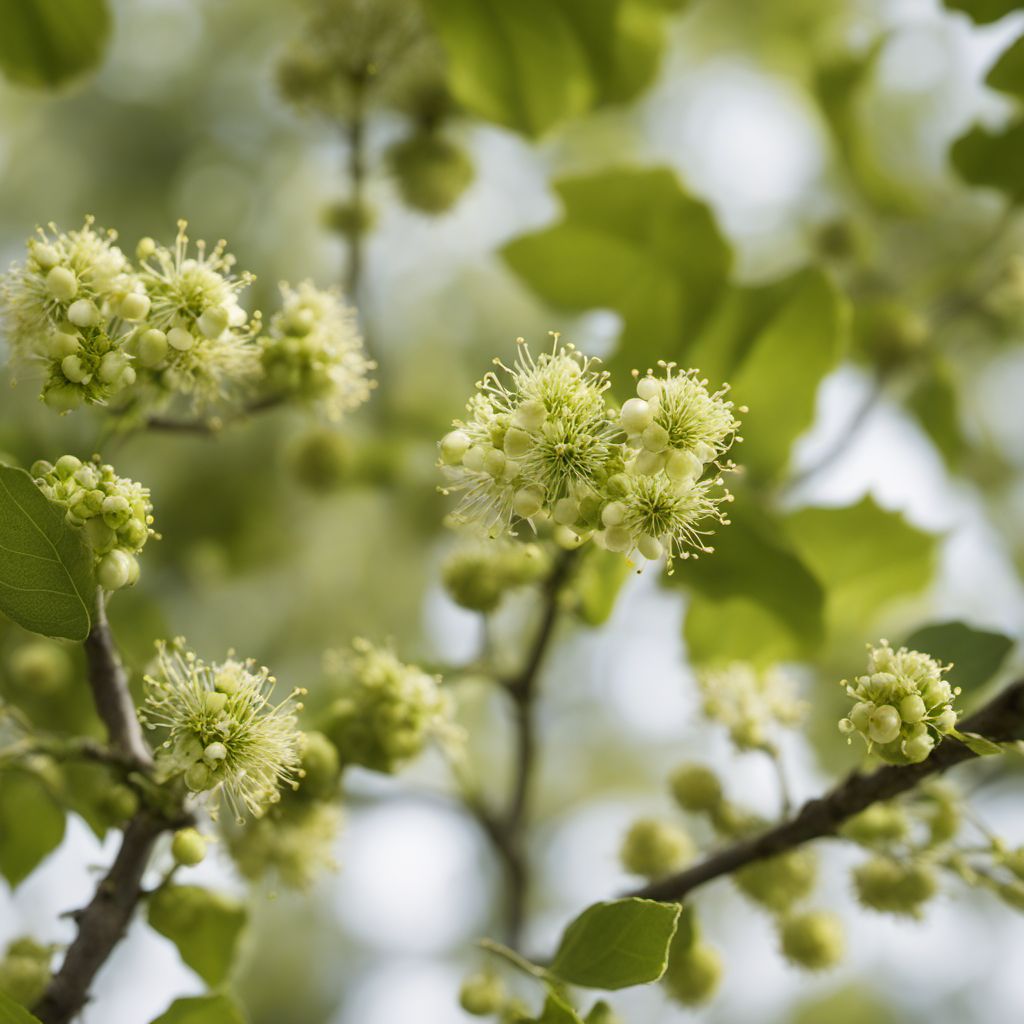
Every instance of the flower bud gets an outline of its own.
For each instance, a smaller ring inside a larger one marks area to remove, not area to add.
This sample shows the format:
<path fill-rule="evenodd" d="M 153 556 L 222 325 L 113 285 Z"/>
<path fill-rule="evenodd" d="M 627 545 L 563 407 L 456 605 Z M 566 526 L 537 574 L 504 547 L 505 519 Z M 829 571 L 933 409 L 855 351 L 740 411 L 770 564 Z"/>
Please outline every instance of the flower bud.
<path fill-rule="evenodd" d="M 223 306 L 211 306 L 204 311 L 198 319 L 196 324 L 201 334 L 208 339 L 218 338 L 227 328 L 229 324 L 229 313 Z"/>
<path fill-rule="evenodd" d="M 699 479 L 704 469 L 703 463 L 690 451 L 676 450 L 668 454 L 665 464 L 665 473 L 676 483 L 681 484 Z"/>
<path fill-rule="evenodd" d="M 868 724 L 868 735 L 871 740 L 880 744 L 886 744 L 896 739 L 900 732 L 901 722 L 899 712 L 892 705 L 882 705 L 872 710 Z"/>
<path fill-rule="evenodd" d="M 633 824 L 627 833 L 620 849 L 620 859 L 623 866 L 630 873 L 653 879 L 665 876 L 679 869 L 692 859 L 696 851 L 695 845 L 687 833 L 672 823 L 657 819 L 641 819 Z"/>
<path fill-rule="evenodd" d="M 469 437 L 463 430 L 453 430 L 444 436 L 440 443 L 441 458 L 445 464 L 456 465 L 460 463 L 472 444 Z"/>
<path fill-rule="evenodd" d="M 717 991 L 722 976 L 722 964 L 720 956 L 714 948 L 698 941 L 685 949 L 671 952 L 666 970 L 662 980 L 670 996 L 684 1006 L 697 1006 L 708 1002 Z"/>
<path fill-rule="evenodd" d="M 656 378 L 648 376 L 639 379 L 636 387 L 637 395 L 645 401 L 650 402 L 657 398 L 662 393 L 662 382 Z"/>
<path fill-rule="evenodd" d="M 191 350 L 195 344 L 195 338 L 190 332 L 180 327 L 172 327 L 167 333 L 166 338 L 167 342 L 173 349 L 183 352 Z"/>
<path fill-rule="evenodd" d="M 129 292 L 120 302 L 118 308 L 119 315 L 125 320 L 134 322 L 143 320 L 149 313 L 151 302 L 148 296 L 143 292 Z"/>
<path fill-rule="evenodd" d="M 648 452 L 657 453 L 663 452 L 668 446 L 670 438 L 667 430 L 659 424 L 652 423 L 644 429 L 641 436 L 645 448 Z"/>
<path fill-rule="evenodd" d="M 171 853 L 176 863 L 182 866 L 188 867 L 197 865 L 205 859 L 207 848 L 207 842 L 204 836 L 194 828 L 185 828 L 176 832 L 173 837 L 171 847 Z"/>
<path fill-rule="evenodd" d="M 311 799 L 326 800 L 333 798 L 337 790 L 341 769 L 340 760 L 337 750 L 327 737 L 321 732 L 309 731 L 304 734 L 303 748 L 301 756 L 301 767 L 303 774 L 298 793 Z"/>
<path fill-rule="evenodd" d="M 682 809 L 695 813 L 711 812 L 720 805 L 723 796 L 721 785 L 717 776 L 711 769 L 701 764 L 687 763 L 677 767 L 670 777 L 669 784 L 672 795 Z"/>
<path fill-rule="evenodd" d="M 501 1010 L 506 998 L 505 986 L 500 977 L 489 973 L 479 973 L 466 978 L 460 987 L 459 998 L 460 1005 L 465 1012 L 475 1016 L 489 1016 Z"/>
<path fill-rule="evenodd" d="M 101 314 L 93 302 L 87 299 L 78 299 L 71 304 L 67 312 L 68 320 L 79 327 L 91 327 L 99 323 L 101 319 Z"/>
<path fill-rule="evenodd" d="M 123 784 L 115 784 L 101 798 L 99 806 L 100 812 L 107 823 L 116 827 L 121 825 L 136 814 L 139 806 L 139 799 L 137 793 L 131 788 Z"/>
<path fill-rule="evenodd" d="M 168 337 L 163 331 L 151 328 L 143 332 L 139 338 L 137 348 L 139 361 L 144 367 L 151 368 L 156 367 L 166 358 L 168 350 Z"/>
<path fill-rule="evenodd" d="M 65 357 L 61 362 L 61 371 L 66 378 L 73 383 L 78 384 L 82 384 L 86 383 L 91 379 L 91 375 L 81 357 L 76 354 L 72 354 Z"/>
<path fill-rule="evenodd" d="M 844 950 L 844 941 L 841 921 L 833 914 L 822 911 L 809 911 L 789 917 L 781 924 L 780 935 L 782 952 L 792 963 L 810 970 L 820 970 L 832 967 L 841 960 Z"/>
<path fill-rule="evenodd" d="M 905 863 L 886 857 L 879 856 L 870 859 L 854 869 L 853 877 L 858 898 L 863 905 L 876 911 L 915 918 L 921 918 L 923 905 L 937 892 L 937 880 L 932 870 L 925 864 L 913 861 Z"/>
<path fill-rule="evenodd" d="M 753 862 L 738 870 L 733 876 L 735 884 L 749 898 L 774 912 L 782 913 L 807 896 L 813 890 L 817 876 L 817 860 L 812 850 L 798 848 L 764 860 Z"/>
<path fill-rule="evenodd" d="M 631 398 L 623 404 L 620 414 L 620 424 L 627 434 L 633 435 L 640 434 L 653 422 L 654 411 L 649 403 L 640 398 Z"/>
<path fill-rule="evenodd" d="M 100 586 L 109 591 L 116 591 L 131 583 L 132 569 L 132 560 L 127 553 L 119 549 L 115 549 L 103 555 L 96 567 L 96 579 Z"/>
<path fill-rule="evenodd" d="M 19 646 L 9 655 L 8 666 L 11 681 L 21 689 L 42 695 L 53 694 L 63 690 L 71 680 L 73 669 L 71 657 L 68 651 L 58 644 L 43 640 L 33 640 Z"/>
<path fill-rule="evenodd" d="M 544 493 L 540 488 L 531 486 L 516 491 L 513 501 L 513 511 L 522 518 L 529 519 L 538 514 L 543 507 Z"/>
<path fill-rule="evenodd" d="M 56 265 L 47 274 L 46 281 L 47 289 L 54 298 L 60 301 L 70 301 L 77 294 L 78 284 L 76 276 L 70 269 Z"/>
<path fill-rule="evenodd" d="M 927 710 L 923 699 L 917 694 L 910 694 L 902 699 L 899 706 L 900 717 L 904 723 L 913 725 L 920 721 L 925 717 Z"/>

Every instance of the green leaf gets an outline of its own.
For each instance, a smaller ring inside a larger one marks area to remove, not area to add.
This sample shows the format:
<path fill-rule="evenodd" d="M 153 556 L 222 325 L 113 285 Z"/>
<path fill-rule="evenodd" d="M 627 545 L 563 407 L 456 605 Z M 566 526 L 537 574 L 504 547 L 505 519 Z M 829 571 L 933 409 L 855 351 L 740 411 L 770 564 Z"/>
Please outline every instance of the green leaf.
<path fill-rule="evenodd" d="M 65 815 L 41 779 L 19 769 L 0 774 L 0 872 L 13 888 L 25 879 L 62 841 L 65 829 Z"/>
<path fill-rule="evenodd" d="M 930 655 L 940 662 L 954 664 L 949 676 L 951 681 L 967 692 L 978 690 L 995 675 L 1013 647 L 1013 640 L 1003 634 L 976 629 L 962 622 L 952 621 L 924 626 L 905 639 L 906 646 Z"/>
<path fill-rule="evenodd" d="M 989 72 L 985 80 L 988 85 L 995 89 L 1020 97 L 1024 97 L 1024 36 L 1016 40 L 1006 51 L 1004 51 Z"/>
<path fill-rule="evenodd" d="M 794 549 L 826 588 L 826 623 L 830 632 L 843 635 L 862 634 L 890 601 L 920 592 L 932 578 L 937 547 L 937 538 L 909 525 L 900 514 L 880 509 L 869 496 L 857 504 L 844 508 L 806 508 L 791 514 L 784 521 L 785 531 Z"/>
<path fill-rule="evenodd" d="M 583 1024 L 582 1020 L 573 1007 L 555 992 L 549 990 L 541 1015 L 538 1019 L 537 1024 Z"/>
<path fill-rule="evenodd" d="M 42 1024 L 39 1020 L 20 1005 L 0 990 L 0 1024 Z"/>
<path fill-rule="evenodd" d="M 994 742 L 979 734 L 970 732 L 962 732 L 955 730 L 950 734 L 958 739 L 974 753 L 979 756 L 993 756 L 1005 753 L 1004 748 L 999 744 Z"/>
<path fill-rule="evenodd" d="M 53 88 L 95 67 L 102 57 L 110 34 L 111 22 L 106 0 L 0 0 L 0 69 L 12 82 L 35 87 Z"/>
<path fill-rule="evenodd" d="M 995 21 L 1014 11 L 1021 9 L 1021 0 L 944 0 L 945 6 L 949 9 L 967 13 L 976 23 L 983 24 Z"/>
<path fill-rule="evenodd" d="M 730 377 L 736 400 L 750 407 L 744 418 L 744 441 L 735 458 L 751 471 L 762 476 L 775 476 L 788 464 L 792 444 L 813 422 L 818 385 L 837 364 L 845 346 L 849 316 L 847 303 L 821 270 L 802 271 L 791 295 L 765 329 L 757 336 L 737 372 Z"/>
<path fill-rule="evenodd" d="M 620 590 L 631 571 L 629 563 L 619 553 L 607 551 L 591 546 L 590 550 L 584 552 L 578 569 L 572 581 L 572 590 L 576 598 L 576 613 L 586 625 L 597 626 L 604 624 L 610 617 Z"/>
<path fill-rule="evenodd" d="M 232 966 L 236 945 L 246 921 L 246 911 L 240 903 L 222 894 L 193 886 L 164 885 L 150 898 L 148 912 L 148 922 L 154 929 L 175 943 L 183 961 L 211 986 L 219 985 L 227 978 Z"/>
<path fill-rule="evenodd" d="M 224 995 L 215 995 L 178 999 L 159 1017 L 150 1024 L 245 1024 L 245 1018 L 241 1010 L 232 999 Z"/>
<path fill-rule="evenodd" d="M 549 970 L 552 976 L 564 982 L 585 987 L 613 990 L 656 981 L 661 977 L 666 967 L 669 948 L 680 912 L 680 906 L 633 898 L 595 904 L 587 909 L 566 928 Z"/>
<path fill-rule="evenodd" d="M 652 81 L 659 67 L 664 40 L 664 13 L 639 0 L 518 0 L 513 6 L 501 0 L 426 0 L 427 10 L 448 57 L 450 88 L 460 103 L 473 113 L 535 138 L 563 120 L 582 114 L 601 102 L 618 102 L 632 98 Z"/>
<path fill-rule="evenodd" d="M 684 631 L 691 660 L 697 665 L 741 658 L 763 664 L 794 657 L 805 657 L 814 653 L 823 640 L 825 596 L 820 583 L 792 547 L 783 530 L 767 510 L 757 506 L 752 492 L 740 492 L 730 511 L 731 524 L 720 528 L 713 540 L 715 554 L 681 564 L 673 576 L 664 578 L 667 584 L 687 587 L 696 592 L 688 607 Z"/>
<path fill-rule="evenodd" d="M 624 322 L 617 351 L 608 366 L 620 384 L 634 367 L 645 369 L 661 358 L 671 359 L 679 354 L 722 293 L 732 256 L 707 205 L 687 195 L 673 172 L 666 169 L 615 169 L 584 177 L 564 179 L 554 185 L 564 204 L 564 218 L 559 224 L 519 238 L 506 246 L 502 253 L 513 270 L 549 304 L 571 312 L 609 308 L 621 314 Z"/>
<path fill-rule="evenodd" d="M 962 179 L 972 185 L 993 187 L 1004 192 L 1017 203 L 1024 195 L 1024 119 L 1017 119 L 1004 128 L 991 131 L 981 126 L 975 126 L 952 145 L 951 158 L 954 167 Z"/>
<path fill-rule="evenodd" d="M 925 373 L 915 384 L 906 401 L 908 409 L 914 413 L 921 426 L 935 445 L 951 469 L 957 469 L 964 455 L 966 447 L 960 424 L 959 411 L 959 396 L 955 386 L 953 369 L 946 360 L 935 357 Z"/>
<path fill-rule="evenodd" d="M 0 612 L 28 630 L 49 636 L 83 641 L 90 630 L 90 610 L 95 588 L 92 572 L 92 556 L 82 533 L 68 524 L 62 511 L 45 497 L 25 471 L 0 464 Z"/>

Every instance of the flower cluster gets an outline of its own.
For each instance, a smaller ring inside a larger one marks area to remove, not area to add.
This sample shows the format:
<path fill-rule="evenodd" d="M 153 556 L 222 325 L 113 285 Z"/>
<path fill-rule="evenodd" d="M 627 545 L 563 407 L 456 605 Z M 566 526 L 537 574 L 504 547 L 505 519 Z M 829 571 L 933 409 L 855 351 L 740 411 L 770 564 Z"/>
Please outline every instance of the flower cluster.
<path fill-rule="evenodd" d="M 132 347 L 145 380 L 160 397 L 181 393 L 192 396 L 196 405 L 211 403 L 252 382 L 259 373 L 259 351 L 252 341 L 259 328 L 259 315 L 251 320 L 239 304 L 238 295 L 254 278 L 250 273 L 234 274 L 235 258 L 226 252 L 223 239 L 208 251 L 205 241 L 196 242 L 196 255 L 190 255 L 186 221 L 180 221 L 173 248 L 160 245 L 148 237 L 141 240 L 136 249 L 140 264 L 138 280 L 150 302 L 149 314 L 133 333 Z"/>
<path fill-rule="evenodd" d="M 650 879 L 664 877 L 680 869 L 693 859 L 696 853 L 696 847 L 688 832 L 673 822 L 657 818 L 643 818 L 635 821 L 626 834 L 620 849 L 620 861 L 628 872 Z"/>
<path fill-rule="evenodd" d="M 354 310 L 346 306 L 336 291 L 318 289 L 306 280 L 295 289 L 281 284 L 282 309 L 271 318 L 268 333 L 261 338 L 261 359 L 267 386 L 272 394 L 289 396 L 322 407 L 328 417 L 334 420 L 365 402 L 375 384 L 367 375 L 376 365 L 366 357 Z"/>
<path fill-rule="evenodd" d="M 365 639 L 356 639 L 348 651 L 330 653 L 326 659 L 327 673 L 337 680 L 341 695 L 327 708 L 322 729 L 337 749 L 343 765 L 351 764 L 390 773 L 421 752 L 429 738 L 453 739 L 455 734 L 450 721 L 453 709 L 450 695 L 441 689 L 439 677 L 429 675 L 415 666 L 402 663 L 391 650 L 376 647 Z"/>
<path fill-rule="evenodd" d="M 770 730 L 778 725 L 790 727 L 800 724 L 806 712 L 806 704 L 798 698 L 794 682 L 777 668 L 759 669 L 746 662 L 735 662 L 720 668 L 706 668 L 698 672 L 697 680 L 703 699 L 703 711 L 707 717 L 721 722 L 728 730 L 731 741 L 740 750 L 771 750 Z"/>
<path fill-rule="evenodd" d="M 894 651 L 887 640 L 882 640 L 877 648 L 869 646 L 868 671 L 850 683 L 843 681 L 848 695 L 856 702 L 847 718 L 840 720 L 839 728 L 845 734 L 859 733 L 867 743 L 868 751 L 893 764 L 917 763 L 926 759 L 938 741 L 955 729 L 958 715 L 951 703 L 961 690 L 950 685 L 943 675 L 953 666 L 943 666 L 928 655 L 902 647 Z"/>
<path fill-rule="evenodd" d="M 481 380 L 467 407 L 468 416 L 440 441 L 440 463 L 449 480 L 448 489 L 461 495 L 454 520 L 478 524 L 494 537 L 509 532 L 515 520 L 554 520 L 569 543 L 590 539 L 603 548 L 654 560 L 667 553 L 670 571 L 673 560 L 712 550 L 705 541 L 713 523 L 728 523 L 721 506 L 731 499 L 719 472 L 733 466 L 721 460 L 736 439 L 739 424 L 723 389 L 712 394 L 694 371 L 679 372 L 673 364 L 660 364 L 662 376 L 650 371 L 636 382 L 637 395 L 617 410 L 608 401 L 609 375 L 556 336 L 552 349 L 534 359 L 522 338 L 512 367 L 495 360 L 501 373 L 491 371 Z"/>
<path fill-rule="evenodd" d="M 115 245 L 116 231 L 98 232 L 89 217 L 80 230 L 64 233 L 52 223 L 29 241 L 25 263 L 13 265 L 0 286 L 0 302 L 14 355 L 43 365 L 47 373 L 41 396 L 52 406 L 64 411 L 86 402 L 103 403 L 135 381 L 136 373 L 123 349 L 131 330 L 149 313 L 150 302 L 120 248 Z"/>
<path fill-rule="evenodd" d="M 42 996 L 51 977 L 50 967 L 55 947 L 41 944 L 30 937 L 21 937 L 10 942 L 0 963 L 0 991 L 24 1007 L 33 1007 Z"/>
<path fill-rule="evenodd" d="M 138 555 L 154 531 L 149 489 L 134 481 L 117 476 L 112 466 L 100 463 L 98 457 L 84 463 L 73 455 L 64 455 L 54 464 L 44 461 L 37 461 L 30 470 L 38 486 L 47 497 L 65 508 L 68 521 L 76 526 L 83 527 L 94 554 L 97 580 L 102 587 L 112 591 L 135 583 L 139 575 Z"/>
<path fill-rule="evenodd" d="M 472 541 L 454 550 L 446 559 L 442 567 L 442 581 L 450 597 L 460 606 L 474 611 L 485 612 L 494 611 L 507 591 L 539 581 L 550 571 L 551 561 L 545 549 L 536 544 L 518 542 L 514 540 L 499 540 L 491 542 Z"/>
<path fill-rule="evenodd" d="M 261 344 L 256 341 L 263 321 L 260 313 L 248 316 L 238 297 L 254 278 L 248 271 L 239 273 L 223 239 L 210 248 L 200 239 L 191 250 L 185 221 L 179 221 L 173 246 L 162 245 L 147 236 L 137 243 L 133 262 L 115 244 L 116 232 L 98 232 L 89 217 L 80 231 L 60 232 L 54 224 L 29 242 L 25 262 L 13 265 L 0 284 L 0 304 L 15 358 L 44 364 L 47 374 L 41 397 L 63 412 L 84 404 L 116 404 L 119 410 L 159 408 L 184 395 L 196 410 L 223 400 L 236 400 L 257 388 L 266 389 L 268 399 L 290 398 L 319 405 L 334 419 L 365 401 L 373 384 L 367 376 L 373 365 L 364 354 L 354 314 L 334 292 L 317 290 L 309 281 L 295 289 L 282 285 L 282 309 L 272 317 L 270 330 Z"/>
<path fill-rule="evenodd" d="M 270 703 L 276 681 L 266 668 L 257 668 L 252 661 L 239 661 L 230 656 L 222 663 L 207 664 L 185 648 L 181 638 L 170 645 L 159 643 L 155 671 L 145 677 L 146 697 L 140 716 L 147 727 L 166 731 L 156 756 L 158 774 L 164 779 L 181 778 L 188 790 L 212 794 L 211 813 L 216 816 L 222 794 L 239 822 L 245 811 L 257 818 L 281 799 L 281 786 L 296 786 L 300 777 L 301 737 L 295 713 L 302 708 L 294 699 L 304 691 L 296 690 L 277 705 Z"/>

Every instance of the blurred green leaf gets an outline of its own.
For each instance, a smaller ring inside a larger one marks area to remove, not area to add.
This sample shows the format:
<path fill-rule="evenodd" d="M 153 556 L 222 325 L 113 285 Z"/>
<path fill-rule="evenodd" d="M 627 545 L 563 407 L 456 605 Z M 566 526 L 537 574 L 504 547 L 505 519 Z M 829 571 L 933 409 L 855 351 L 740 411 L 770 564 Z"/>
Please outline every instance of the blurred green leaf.
<path fill-rule="evenodd" d="M 580 619 L 588 625 L 597 626 L 604 624 L 611 615 L 621 588 L 631 571 L 629 562 L 618 553 L 603 550 L 591 545 L 582 555 L 580 564 L 572 582 L 572 590 L 576 599 L 576 611 Z"/>
<path fill-rule="evenodd" d="M 615 169 L 584 177 L 564 179 L 555 185 L 566 209 L 562 223 L 512 241 L 502 252 L 510 265 L 546 302 L 572 312 L 603 308 L 617 311 L 625 321 L 616 353 L 608 364 L 614 378 L 627 380 L 630 369 L 652 367 L 659 358 L 673 359 L 718 299 L 729 271 L 732 257 L 707 205 L 686 195 L 673 172 L 665 169 Z"/>
<path fill-rule="evenodd" d="M 675 932 L 680 906 L 633 898 L 598 903 L 588 908 L 566 928 L 549 970 L 559 980 L 584 987 L 613 990 L 656 981 L 664 973 L 670 943 Z"/>
<path fill-rule="evenodd" d="M 1015 202 L 1019 202 L 1024 194 L 1024 119 L 1017 119 L 1004 128 L 991 131 L 979 125 L 974 127 L 954 143 L 951 150 L 952 164 L 962 179 L 972 185 L 993 187 L 1004 192 Z"/>
<path fill-rule="evenodd" d="M 599 1000 L 591 1008 L 585 1019 L 585 1024 L 621 1024 L 620 1018 L 615 1013 L 611 1006 L 604 1000 Z"/>
<path fill-rule="evenodd" d="M 663 47 L 663 13 L 641 0 L 521 0 L 513 6 L 498 0 L 426 0 L 427 9 L 448 56 L 451 91 L 469 111 L 533 137 L 539 136 L 559 122 L 587 111 L 598 103 L 628 100 L 648 85 L 657 71 Z"/>
<path fill-rule="evenodd" d="M 39 778 L 18 769 L 0 773 L 0 872 L 13 888 L 25 879 L 62 841 L 65 829 L 65 816 L 45 785 Z"/>
<path fill-rule="evenodd" d="M 950 734 L 958 739 L 975 754 L 981 757 L 1001 755 L 1006 752 L 1006 748 L 977 733 L 967 732 L 966 733 L 955 730 Z"/>
<path fill-rule="evenodd" d="M 0 0 L 0 69 L 12 82 L 35 87 L 53 88 L 95 67 L 102 57 L 110 34 L 111 20 L 106 0 Z"/>
<path fill-rule="evenodd" d="M 538 1024 L 582 1024 L 581 1019 L 573 1007 L 560 996 L 554 992 L 549 991 L 541 1015 L 538 1019 Z"/>
<path fill-rule="evenodd" d="M 712 556 L 682 563 L 666 582 L 696 590 L 688 609 L 683 631 L 691 658 L 697 665 L 740 658 L 764 664 L 790 657 L 805 657 L 813 653 L 823 640 L 825 596 L 820 583 L 794 550 L 781 527 L 767 511 L 754 505 L 754 494 L 742 493 L 730 509 L 731 525 L 721 528 L 712 541 L 716 550 Z"/>
<path fill-rule="evenodd" d="M 814 269 L 803 272 L 795 284 L 794 291 L 765 329 L 758 335 L 731 382 L 736 400 L 750 407 L 744 418 L 744 442 L 735 457 L 753 473 L 763 476 L 777 475 L 788 463 L 792 444 L 813 422 L 816 395 L 821 380 L 836 366 L 845 346 L 848 321 L 848 304 L 823 272 Z"/>
<path fill-rule="evenodd" d="M 977 690 L 989 682 L 1002 665 L 1013 646 L 1013 639 L 999 633 L 976 629 L 959 620 L 928 625 L 917 630 L 905 640 L 906 646 L 930 655 L 940 662 L 953 664 L 949 679 L 966 692 Z"/>
<path fill-rule="evenodd" d="M 784 520 L 785 531 L 794 548 L 826 588 L 826 621 L 831 633 L 862 633 L 891 600 L 920 592 L 932 579 L 938 539 L 908 524 L 900 514 L 880 509 L 869 496 L 857 504 L 843 508 L 806 508 L 791 514 Z"/>
<path fill-rule="evenodd" d="M 90 608 L 94 589 L 91 554 L 82 533 L 68 524 L 63 513 L 46 498 L 24 470 L 0 465 L 0 582 L 0 611 L 26 629 L 49 636 L 83 641 L 90 630 Z"/>
<path fill-rule="evenodd" d="M 0 990 L 0 1024 L 40 1024 L 39 1020 L 20 1005 Z"/>
<path fill-rule="evenodd" d="M 211 986 L 219 985 L 226 979 L 232 967 L 236 946 L 247 917 L 244 907 L 226 895 L 194 886 L 164 885 L 150 898 L 148 912 L 149 925 L 176 944 L 183 961 Z"/>
<path fill-rule="evenodd" d="M 1014 42 L 1008 49 L 1003 52 L 986 76 L 986 84 L 995 89 L 1019 97 L 1024 97 L 1024 36 Z"/>
<path fill-rule="evenodd" d="M 245 1018 L 242 1012 L 232 999 L 225 995 L 213 995 L 178 999 L 160 1016 L 151 1024 L 245 1024 Z"/>
<path fill-rule="evenodd" d="M 1014 11 L 1021 9 L 1022 5 L 1020 0 L 944 0 L 945 6 L 949 9 L 967 13 L 976 23 L 983 24 L 995 21 Z"/>
<path fill-rule="evenodd" d="M 958 467 L 965 451 L 965 443 L 958 414 L 959 396 L 955 386 L 954 371 L 947 361 L 936 357 L 925 373 L 920 377 L 907 397 L 907 406 L 939 451 L 948 466 L 953 470 Z"/>

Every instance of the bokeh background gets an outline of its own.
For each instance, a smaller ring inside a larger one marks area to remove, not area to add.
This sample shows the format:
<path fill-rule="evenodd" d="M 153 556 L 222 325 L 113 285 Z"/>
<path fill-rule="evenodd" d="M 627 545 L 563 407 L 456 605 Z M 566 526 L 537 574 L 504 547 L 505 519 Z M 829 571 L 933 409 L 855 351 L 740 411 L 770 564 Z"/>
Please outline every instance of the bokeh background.
<path fill-rule="evenodd" d="M 864 640 L 902 637 L 923 623 L 956 619 L 1018 639 L 1024 626 L 1024 444 L 1024 283 L 1014 261 L 1023 237 L 1013 209 L 1024 166 L 1014 138 L 954 167 L 950 146 L 980 122 L 999 140 L 1019 101 L 985 84 L 987 70 L 1024 29 L 1024 12 L 981 24 L 932 0 L 699 0 L 658 14 L 663 50 L 650 83 L 627 101 L 584 108 L 534 138 L 466 109 L 445 128 L 474 164 L 473 180 L 448 211 L 432 216 L 408 207 L 383 155 L 409 128 L 402 114 L 381 108 L 367 118 L 368 200 L 376 214 L 355 299 L 380 367 L 372 403 L 335 429 L 290 409 L 265 414 L 213 438 L 145 434 L 110 438 L 102 414 L 53 415 L 28 381 L 1 393 L 0 450 L 21 461 L 95 450 L 152 489 L 162 541 L 148 547 L 141 584 L 112 603 L 112 621 L 131 664 L 144 665 L 155 637 L 182 634 L 209 658 L 235 647 L 316 694 L 322 652 L 359 635 L 393 641 L 405 658 L 432 665 L 468 663 L 479 652 L 481 622 L 452 603 L 438 584 L 438 565 L 450 546 L 433 447 L 493 356 L 555 328 L 585 351 L 628 361 L 678 353 L 678 339 L 659 337 L 616 287 L 600 301 L 602 283 L 648 271 L 567 250 L 531 273 L 502 250 L 563 220 L 556 180 L 635 168 L 668 168 L 689 197 L 706 205 L 733 257 L 729 286 L 740 299 L 807 267 L 830 276 L 853 312 L 850 330 L 810 383 L 787 365 L 770 386 L 814 403 L 785 464 L 755 497 L 773 515 L 874 502 L 847 576 L 826 596 L 826 632 L 811 655 L 798 640 L 782 646 L 816 710 L 808 738 L 790 737 L 784 749 L 798 796 L 814 795 L 853 759 L 833 730 L 842 695 L 835 681 L 859 668 Z M 324 211 L 348 195 L 344 133 L 329 118 L 299 112 L 280 95 L 277 64 L 303 24 L 303 5 L 265 0 L 116 0 L 110 43 L 97 73 L 55 94 L 0 83 L 0 260 L 17 259 L 36 222 L 74 226 L 89 212 L 131 244 L 143 234 L 170 239 L 177 217 L 188 217 L 193 237 L 227 238 L 241 266 L 257 273 L 246 304 L 269 309 L 278 280 L 345 281 L 346 238 L 325 226 Z M 338 872 L 304 895 L 258 890 L 235 984 L 254 1024 L 456 1024 L 458 980 L 481 961 L 473 940 L 496 930 L 501 876 L 483 835 L 453 799 L 442 759 L 430 754 L 396 780 L 351 772 Z M 543 675 L 543 752 L 530 847 L 536 870 L 528 947 L 542 953 L 581 906 L 630 886 L 615 857 L 623 830 L 638 813 L 669 811 L 664 775 L 682 756 L 716 763 L 735 797 L 771 814 L 778 799 L 767 762 L 732 756 L 723 736 L 700 719 L 687 643 L 714 647 L 717 626 L 697 635 L 696 616 L 718 621 L 706 593 L 663 584 L 653 569 L 628 579 L 603 625 L 567 624 Z M 1021 916 L 988 896 L 950 886 L 917 924 L 860 912 L 849 891 L 850 850 L 831 844 L 817 901 L 843 912 L 850 942 L 843 967 L 811 978 L 782 961 L 769 920 L 749 910 L 725 881 L 699 895 L 707 935 L 727 956 L 723 991 L 709 1008 L 684 1012 L 653 986 L 612 1000 L 628 1022 L 987 1022 L 1024 1016 Z M 82 903 L 116 847 L 71 815 L 63 843 L 16 893 L 0 885 L 0 943 L 25 932 L 62 942 L 72 931 L 60 914 Z M 138 922 L 105 970 L 84 1020 L 99 1024 L 145 1024 L 179 995 L 203 990 L 172 945 Z M 488 784 L 500 790 L 510 748 L 505 706 L 482 682 L 459 687 L 460 711 Z M 1024 841 L 1017 774 L 966 776 L 979 814 L 1011 843 Z M 309 489 L 296 469 L 298 451 L 326 429 L 338 433 L 347 453 L 340 481 L 326 492 Z M 535 599 L 527 592 L 502 606 L 495 629 L 500 654 L 513 660 Z M 243 893 L 225 857 L 213 857 L 195 877 Z M 692 326 L 713 359 L 735 331 L 718 320 L 718 334 Z M 0 664 L 26 637 L 0 626 Z M 788 578 L 767 575 L 761 588 L 786 603 Z M 685 259 L 700 267 L 707 238 L 699 235 Z M 1014 651 L 999 670 L 1005 681 L 1021 663 Z M 835 548 L 855 543 L 837 519 Z M 754 401 L 747 436 L 759 429 Z"/>

